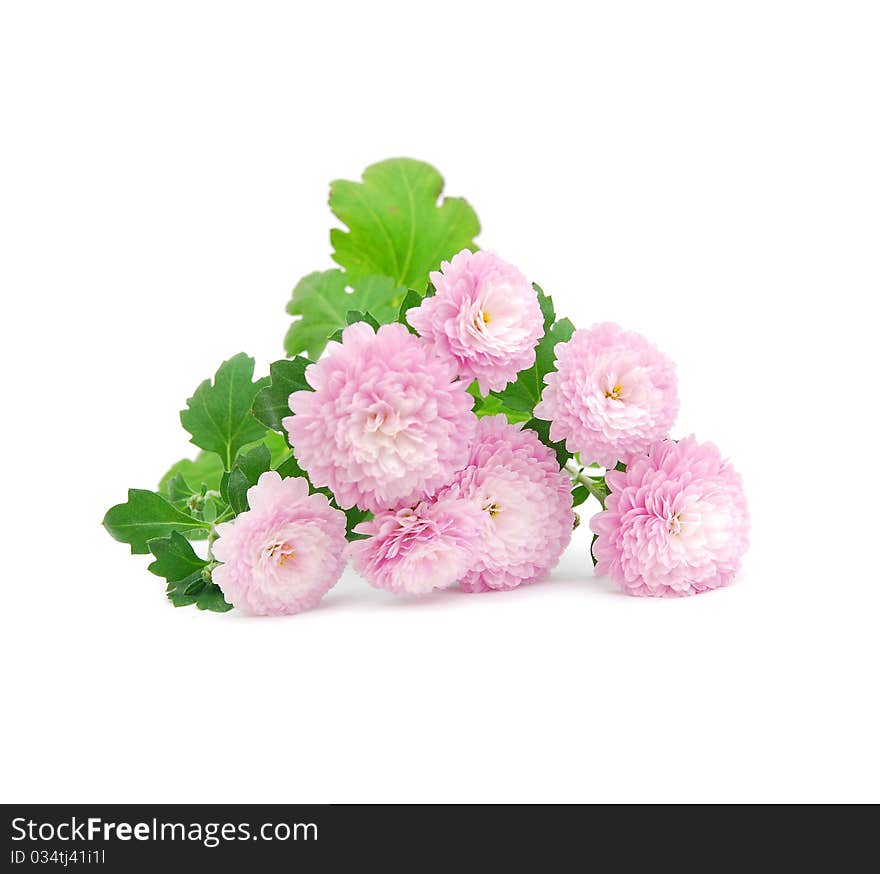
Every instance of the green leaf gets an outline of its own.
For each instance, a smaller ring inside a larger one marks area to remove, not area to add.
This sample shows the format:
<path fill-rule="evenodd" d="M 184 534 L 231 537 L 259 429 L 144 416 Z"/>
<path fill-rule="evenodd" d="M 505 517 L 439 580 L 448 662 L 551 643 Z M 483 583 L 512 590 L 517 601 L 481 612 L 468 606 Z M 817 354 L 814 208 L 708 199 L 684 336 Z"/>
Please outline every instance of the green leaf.
<path fill-rule="evenodd" d="M 166 482 L 165 494 L 172 504 L 182 503 L 196 494 L 186 481 L 182 474 L 178 473 Z"/>
<path fill-rule="evenodd" d="M 178 581 L 168 581 L 166 588 L 166 595 L 175 607 L 189 606 L 196 603 L 199 593 L 209 584 L 202 571 L 198 571 Z"/>
<path fill-rule="evenodd" d="M 266 434 L 261 442 L 269 449 L 270 455 L 270 468 L 273 469 L 279 465 L 290 455 L 291 451 L 286 439 L 286 434 L 281 434 L 271 430 L 266 432 Z M 251 449 L 253 445 L 249 445 L 242 448 L 239 453 L 239 458 Z"/>
<path fill-rule="evenodd" d="M 240 468 L 236 466 L 226 477 L 224 481 L 224 486 L 225 492 L 224 496 L 236 516 L 237 515 L 248 510 L 249 506 L 247 496 L 247 491 L 251 484 L 248 478 Z"/>
<path fill-rule="evenodd" d="M 590 494 L 589 490 L 584 486 L 578 483 L 572 491 L 573 499 L 573 507 L 576 507 L 580 505 L 589 498 Z"/>
<path fill-rule="evenodd" d="M 145 554 L 149 552 L 148 541 L 156 538 L 167 537 L 173 532 L 185 533 L 198 530 L 206 530 L 210 528 L 210 524 L 197 519 L 172 506 L 164 497 L 154 492 L 137 489 L 129 489 L 127 502 L 112 507 L 104 517 L 103 524 L 108 532 L 114 539 L 129 544 L 133 554 Z"/>
<path fill-rule="evenodd" d="M 166 595 L 175 607 L 187 606 L 194 604 L 200 609 L 225 612 L 233 607 L 225 601 L 219 588 L 210 580 L 210 569 L 211 563 L 198 557 L 186 539 L 177 533 L 172 533 L 170 537 L 154 539 L 149 542 L 149 549 L 157 559 L 147 568 L 153 573 L 167 579 Z"/>
<path fill-rule="evenodd" d="M 312 390 L 305 378 L 305 370 L 312 362 L 303 356 L 273 362 L 270 366 L 269 384 L 258 392 L 254 399 L 253 414 L 259 421 L 274 431 L 285 432 L 281 421 L 292 414 L 288 402 L 291 393 L 301 390 Z"/>
<path fill-rule="evenodd" d="M 346 326 L 354 324 L 358 322 L 366 322 L 377 332 L 381 324 L 370 313 L 354 310 L 350 310 L 346 315 Z M 344 328 L 340 328 L 329 337 L 329 341 L 341 342 Z"/>
<path fill-rule="evenodd" d="M 516 381 L 500 392 L 491 392 L 509 408 L 531 413 L 540 400 L 544 387 L 544 377 L 555 369 L 555 359 L 554 348 L 557 343 L 568 341 L 574 332 L 574 325 L 567 319 L 561 319 L 549 328 L 536 347 L 536 360 L 533 366 L 519 373 Z"/>
<path fill-rule="evenodd" d="M 409 309 L 419 307 L 423 299 L 422 295 L 413 289 L 409 289 L 400 305 L 397 318 L 397 322 L 405 325 L 411 333 L 417 334 L 417 331 L 407 322 L 407 314 Z"/>
<path fill-rule="evenodd" d="M 180 485 L 179 479 L 176 485 L 178 492 L 186 488 L 191 495 L 197 491 L 202 484 L 215 491 L 219 489 L 220 479 L 223 473 L 223 463 L 219 455 L 214 452 L 201 451 L 194 460 L 184 458 L 177 462 L 164 474 L 159 483 L 158 491 L 167 496 L 173 501 L 179 500 L 179 496 L 175 497 L 171 491 L 171 481 L 179 477 L 184 481 L 185 486 Z"/>
<path fill-rule="evenodd" d="M 284 343 L 286 354 L 292 356 L 305 352 L 313 361 L 319 357 L 332 334 L 347 325 L 348 311 L 370 312 L 381 323 L 393 322 L 406 290 L 388 276 L 377 275 L 361 277 L 353 284 L 350 277 L 338 269 L 312 273 L 302 278 L 293 291 L 287 310 L 290 315 L 299 316 L 289 328 Z"/>
<path fill-rule="evenodd" d="M 530 429 L 536 432 L 543 443 L 555 452 L 560 468 L 564 468 L 571 457 L 565 447 L 564 441 L 556 442 L 551 441 L 549 434 L 551 422 L 534 418 L 530 418 L 526 423 L 525 427 Z"/>
<path fill-rule="evenodd" d="M 263 443 L 246 452 L 240 453 L 236 460 L 234 470 L 239 469 L 243 474 L 250 485 L 256 484 L 261 474 L 269 470 L 271 465 L 271 455 L 268 447 Z"/>
<path fill-rule="evenodd" d="M 359 540 L 364 538 L 368 535 L 359 534 L 354 531 L 355 526 L 372 518 L 372 513 L 366 510 L 362 510 L 356 507 L 351 508 L 343 511 L 345 513 L 347 522 L 347 531 L 346 536 L 349 541 Z"/>
<path fill-rule="evenodd" d="M 196 555 L 186 538 L 175 530 L 169 537 L 151 539 L 147 545 L 149 551 L 155 556 L 155 560 L 148 566 L 148 570 L 155 575 L 163 577 L 169 582 L 175 582 L 189 577 L 197 572 L 201 575 L 201 570 L 210 563 Z"/>
<path fill-rule="evenodd" d="M 294 455 L 290 455 L 283 463 L 276 468 L 277 471 L 282 478 L 293 477 L 301 477 L 308 478 L 304 470 L 301 468 Z M 309 484 L 313 491 L 320 491 L 332 497 L 328 489 L 315 489 Z"/>
<path fill-rule="evenodd" d="M 539 304 L 544 320 L 545 334 L 556 320 L 555 309 L 551 296 L 545 294 L 542 288 L 536 283 L 532 283 L 532 286 L 537 293 Z"/>
<path fill-rule="evenodd" d="M 198 609 L 216 612 L 226 612 L 232 609 L 232 605 L 226 602 L 219 587 L 208 578 L 206 579 L 204 570 L 179 581 L 169 582 L 166 588 L 166 595 L 175 607 L 183 607 L 195 604 Z"/>
<path fill-rule="evenodd" d="M 261 474 L 269 470 L 272 462 L 269 448 L 265 444 L 261 443 L 248 451 L 240 453 L 231 472 L 225 473 L 221 481 L 221 494 L 223 498 L 229 505 L 233 513 L 237 515 L 249 509 L 247 494 L 248 489 L 257 483 Z"/>
<path fill-rule="evenodd" d="M 202 382 L 187 403 L 187 408 L 179 414 L 184 428 L 192 435 L 191 442 L 203 449 L 215 452 L 221 457 L 225 470 L 231 470 L 236 455 L 242 447 L 263 437 L 267 427 L 255 418 L 251 412 L 255 396 L 268 382 L 268 377 L 253 382 L 254 360 L 245 354 L 241 353 L 222 363 L 216 373 L 213 383 L 209 380 Z"/>
<path fill-rule="evenodd" d="M 198 609 L 203 610 L 222 613 L 227 612 L 232 609 L 232 605 L 226 602 L 222 592 L 216 584 L 212 583 L 208 583 L 199 593 L 195 602 Z"/>
<path fill-rule="evenodd" d="M 516 410 L 512 410 L 507 407 L 496 397 L 491 395 L 485 398 L 479 397 L 475 403 L 474 410 L 475 414 L 480 418 L 491 415 L 504 414 L 510 423 L 525 422 L 529 420 L 530 413 Z"/>
<path fill-rule="evenodd" d="M 476 214 L 465 199 L 447 197 L 437 206 L 445 183 L 438 171 L 429 164 L 408 158 L 395 158 L 372 165 L 363 172 L 363 182 L 337 180 L 331 183 L 330 208 L 349 230 L 331 229 L 331 242 L 334 248 L 333 259 L 344 268 L 356 288 L 360 279 L 373 275 L 390 276 L 398 286 L 420 290 L 425 289 L 430 271 L 438 268 L 441 262 L 465 248 L 475 249 L 474 237 L 480 232 L 480 226 Z"/>
<path fill-rule="evenodd" d="M 582 481 L 588 490 L 599 502 L 603 510 L 605 509 L 605 502 L 609 493 L 609 489 L 603 477 L 596 478 L 587 476 L 582 474 L 583 479 Z"/>

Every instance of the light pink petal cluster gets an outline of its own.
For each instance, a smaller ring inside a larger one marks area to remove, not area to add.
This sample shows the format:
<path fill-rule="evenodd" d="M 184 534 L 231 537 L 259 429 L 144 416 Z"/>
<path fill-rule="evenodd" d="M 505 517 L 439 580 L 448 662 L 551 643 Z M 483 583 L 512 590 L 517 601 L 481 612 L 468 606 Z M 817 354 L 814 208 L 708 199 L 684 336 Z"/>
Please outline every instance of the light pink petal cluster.
<path fill-rule="evenodd" d="M 482 515 L 473 502 L 451 498 L 424 502 L 411 509 L 407 508 L 378 514 L 371 520 L 358 525 L 355 530 L 367 538 L 352 543 L 349 547 L 355 568 L 372 586 L 398 593 L 426 594 L 435 589 L 444 589 L 458 581 L 473 563 L 482 527 Z"/>
<path fill-rule="evenodd" d="M 533 365 L 535 360 L 535 346 L 544 333 L 543 319 L 535 289 L 517 268 L 489 252 L 463 250 L 441 265 L 441 270 L 430 274 L 437 293 L 423 300 L 421 305 L 408 311 L 407 320 L 434 348 L 440 358 L 449 362 L 466 383 L 477 380 L 484 396 L 491 390 L 500 390 L 516 379 L 518 372 Z"/>
<path fill-rule="evenodd" d="M 546 384 L 540 403 L 535 407 L 534 416 L 551 421 L 550 436 L 554 442 L 564 441 L 568 452 L 579 453 L 582 461 L 612 467 L 619 461 L 626 463 L 633 454 L 644 452 L 653 443 L 667 436 L 678 412 L 679 404 L 674 364 L 642 336 L 610 323 L 603 323 L 586 330 L 577 330 L 568 342 L 555 346 L 556 370 L 545 377 Z"/>
<path fill-rule="evenodd" d="M 426 342 L 410 333 L 403 324 L 386 324 L 376 331 L 368 324 L 360 321 L 344 329 L 341 343 L 329 342 L 325 357 L 305 370 L 306 379 L 315 391 L 292 392 L 289 401 L 293 416 L 283 419 L 298 461 L 316 487 L 330 487 L 340 507 L 355 506 L 376 512 L 415 504 L 449 481 L 453 472 L 463 464 L 476 422 L 466 384 L 456 380 L 453 366 L 436 358 Z"/>
<path fill-rule="evenodd" d="M 467 465 L 457 474 L 451 486 L 440 493 L 470 499 L 482 512 L 482 528 L 478 552 L 475 562 L 461 580 L 462 589 L 469 592 L 509 589 L 534 581 L 556 564 L 571 538 L 574 516 L 572 506 L 571 479 L 560 469 L 554 453 L 541 443 L 535 432 L 518 425 L 510 425 L 503 415 L 482 418 L 479 422 Z"/>
<path fill-rule="evenodd" d="M 632 458 L 626 472 L 610 471 L 605 476 L 611 491 L 606 501 L 606 510 L 593 517 L 590 525 L 597 537 L 593 547 L 597 575 L 607 574 L 629 594 L 659 596 L 691 595 L 726 585 L 733 579 L 748 544 L 749 516 L 740 476 L 712 443 L 699 444 L 693 436 L 679 442 L 663 441 L 654 444 L 647 453 Z"/>
<path fill-rule="evenodd" d="M 261 474 L 257 484 L 248 490 L 249 510 L 239 514 L 234 521 L 217 526 L 219 537 L 213 547 L 215 557 L 224 563 L 213 570 L 212 579 L 219 586 L 228 602 L 244 612 L 261 615 L 294 614 L 314 606 L 338 580 L 345 564 L 346 518 L 342 512 L 332 507 L 322 494 L 309 494 L 308 482 L 303 478 L 281 478 L 276 471 Z"/>

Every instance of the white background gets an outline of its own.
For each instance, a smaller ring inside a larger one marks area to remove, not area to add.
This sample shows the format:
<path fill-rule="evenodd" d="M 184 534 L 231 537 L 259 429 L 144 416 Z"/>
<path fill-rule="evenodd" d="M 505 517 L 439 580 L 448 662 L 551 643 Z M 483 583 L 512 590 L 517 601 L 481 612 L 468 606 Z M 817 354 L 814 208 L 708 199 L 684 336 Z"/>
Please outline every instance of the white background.
<path fill-rule="evenodd" d="M 0 21 L 0 217 L 3 399 L 2 543 L 3 801 L 878 801 L 878 564 L 877 297 L 880 275 L 880 28 L 876 3 L 341 3 L 5 3 Z M 192 451 L 176 411 L 225 356 L 247 349 L 263 371 L 281 354 L 289 290 L 304 272 L 330 267 L 328 183 L 395 154 L 428 159 L 444 173 L 448 193 L 468 197 L 483 222 L 480 244 L 519 264 L 579 326 L 610 318 L 647 335 L 678 362 L 682 407 L 676 432 L 713 440 L 734 459 L 746 481 L 753 518 L 752 546 L 739 581 L 727 590 L 680 601 L 629 599 L 592 575 L 584 525 L 550 582 L 510 593 L 408 600 L 370 589 L 349 572 L 317 610 L 297 617 L 263 620 L 171 608 L 159 580 L 100 528 L 102 514 L 132 486 L 151 488 L 169 463 Z"/>

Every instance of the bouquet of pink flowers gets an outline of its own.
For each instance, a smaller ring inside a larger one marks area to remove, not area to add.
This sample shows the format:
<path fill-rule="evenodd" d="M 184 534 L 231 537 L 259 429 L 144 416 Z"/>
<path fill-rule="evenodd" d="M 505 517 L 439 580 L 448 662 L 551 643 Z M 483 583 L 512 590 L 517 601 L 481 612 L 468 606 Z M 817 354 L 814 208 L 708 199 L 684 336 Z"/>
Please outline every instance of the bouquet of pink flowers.
<path fill-rule="evenodd" d="M 103 519 L 108 532 L 136 552 L 155 556 L 148 569 L 165 579 L 170 602 L 223 612 L 234 607 L 251 614 L 289 614 L 313 607 L 340 578 L 348 559 L 368 584 L 397 593 L 426 594 L 458 584 L 467 593 L 510 589 L 540 580 L 557 564 L 579 520 L 574 508 L 594 499 L 592 558 L 596 574 L 608 574 L 627 594 L 676 596 L 699 593 L 731 582 L 748 543 L 748 513 L 740 476 L 712 444 L 670 437 L 679 406 L 674 364 L 643 336 L 609 323 L 578 329 L 555 313 L 554 301 L 512 264 L 475 245 L 480 223 L 466 200 L 440 197 L 444 181 L 433 167 L 411 159 L 394 159 L 368 167 L 361 182 L 337 181 L 331 185 L 330 207 L 348 229 L 330 231 L 337 269 L 309 274 L 296 285 L 287 310 L 295 317 L 284 342 L 288 357 L 271 365 L 269 377 L 253 380 L 254 361 L 242 353 L 221 364 L 213 380 L 200 383 L 180 417 L 200 454 L 173 465 L 155 491 L 135 489 Z"/>

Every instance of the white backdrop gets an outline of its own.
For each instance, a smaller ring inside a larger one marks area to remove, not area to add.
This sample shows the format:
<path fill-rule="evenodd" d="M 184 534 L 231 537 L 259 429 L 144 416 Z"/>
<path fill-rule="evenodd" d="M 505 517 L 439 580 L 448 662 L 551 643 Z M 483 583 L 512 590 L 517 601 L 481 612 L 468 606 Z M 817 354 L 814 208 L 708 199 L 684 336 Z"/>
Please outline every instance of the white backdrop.
<path fill-rule="evenodd" d="M 880 178 L 880 12 L 872 3 L 337 3 L 328 4 L 8 3 L 0 15 L 0 182 L 3 414 L 2 801 L 531 801 L 880 800 L 878 789 L 877 315 Z M 369 588 L 350 572 L 315 612 L 265 621 L 170 607 L 160 581 L 99 527 L 104 511 L 132 486 L 152 488 L 169 463 L 192 451 L 176 414 L 196 385 L 235 351 L 250 351 L 262 372 L 282 351 L 286 301 L 297 278 L 330 262 L 328 183 L 395 154 L 429 160 L 446 176 L 448 194 L 467 196 L 483 221 L 480 243 L 520 266 L 578 326 L 611 319 L 647 335 L 678 362 L 682 407 L 676 432 L 716 441 L 745 477 L 753 518 L 752 545 L 739 581 L 727 590 L 677 601 L 628 599 L 592 575 L 585 524 L 549 582 L 511 593 L 402 599 Z"/>

